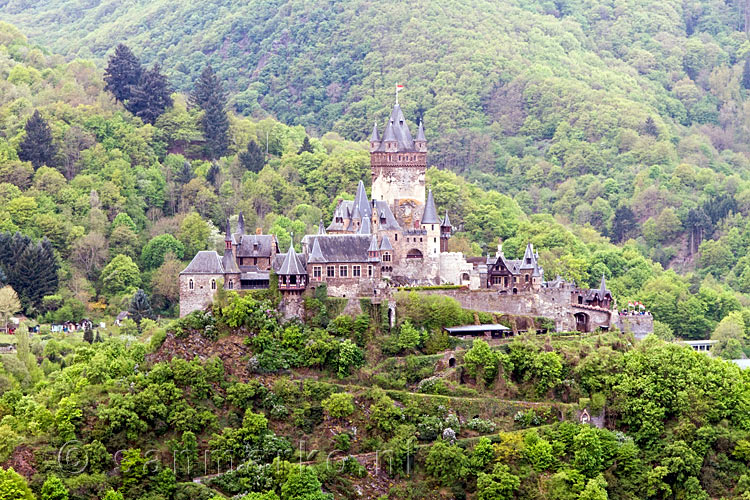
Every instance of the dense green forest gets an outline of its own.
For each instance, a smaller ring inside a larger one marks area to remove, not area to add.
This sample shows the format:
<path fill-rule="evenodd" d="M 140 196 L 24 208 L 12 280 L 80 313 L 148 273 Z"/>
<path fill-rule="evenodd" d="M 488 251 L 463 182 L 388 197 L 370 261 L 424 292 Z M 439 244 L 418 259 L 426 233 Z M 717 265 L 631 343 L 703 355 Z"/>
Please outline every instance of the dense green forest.
<path fill-rule="evenodd" d="M 403 104 L 408 120 L 425 119 L 431 162 L 513 197 L 526 212 L 548 212 L 571 224 L 589 225 L 618 242 L 637 237 L 653 260 L 680 269 L 693 269 L 699 259 L 701 241 L 747 230 L 743 221 L 731 215 L 749 213 L 747 145 L 750 141 L 746 95 L 750 83 L 744 2 L 566 0 L 365 2 L 241 1 L 231 0 L 173 5 L 167 1 L 90 3 L 73 0 L 31 2 L 12 0 L 0 3 L 1 16 L 24 28 L 35 40 L 70 58 L 92 58 L 102 64 L 118 42 L 127 41 L 148 63 L 159 62 L 177 89 L 190 90 L 205 65 L 211 63 L 232 93 L 231 104 L 236 112 L 258 118 L 270 115 L 289 125 L 302 125 L 318 136 L 332 130 L 347 139 L 364 140 L 374 121 L 384 122 L 395 83 L 406 84 Z M 720 265 L 707 271 L 748 290 L 744 249 L 719 254 Z"/>
<path fill-rule="evenodd" d="M 0 16 L 24 28 L 0 22 L 0 321 L 22 312 L 28 319 L 10 340 L 17 353 L 0 353 L 0 499 L 165 499 L 323 500 L 327 498 L 612 499 L 750 498 L 750 378 L 723 359 L 750 356 L 750 194 L 745 97 L 750 78 L 743 12 L 737 3 L 480 2 L 219 4 L 31 2 L 0 0 Z M 626 333 L 526 336 L 492 345 L 451 340 L 442 326 L 506 320 L 461 309 L 454 300 L 398 293 L 399 324 L 389 327 L 384 305 L 364 304 L 360 317 L 338 316 L 343 304 L 320 293 L 305 297 L 305 318 L 285 324 L 274 312 L 279 298 L 275 290 L 244 296 L 222 291 L 211 311 L 177 320 L 177 274 L 198 250 L 223 248 L 222 224 L 243 210 L 247 226 L 276 234 L 283 248 L 331 217 L 337 198 L 351 196 L 360 178 L 370 185 L 368 146 L 362 141 L 373 120 L 384 121 L 396 81 L 407 84 L 401 99 L 411 121 L 424 116 L 431 155 L 427 183 L 457 228 L 450 249 L 474 256 L 493 252 L 499 237 L 509 257 L 520 257 L 528 241 L 534 243 L 546 273 L 596 287 L 603 273 L 619 304 L 641 300 L 654 315 L 656 336 L 638 343 Z M 44 324 L 90 319 L 110 322 L 123 309 L 133 318 L 97 332 L 54 333 Z M 676 337 L 717 339 L 713 359 L 668 341 Z M 204 457 L 207 451 L 244 468 L 192 483 L 191 479 L 227 470 Z M 576 424 L 585 408 L 604 428 Z M 456 366 L 448 366 L 443 353 L 456 347 Z"/>

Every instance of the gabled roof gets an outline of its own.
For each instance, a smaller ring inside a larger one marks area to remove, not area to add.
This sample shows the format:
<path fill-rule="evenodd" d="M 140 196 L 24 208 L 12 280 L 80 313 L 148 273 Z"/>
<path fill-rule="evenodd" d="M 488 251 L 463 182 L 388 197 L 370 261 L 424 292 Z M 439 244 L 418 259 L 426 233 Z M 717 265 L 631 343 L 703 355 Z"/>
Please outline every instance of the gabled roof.
<path fill-rule="evenodd" d="M 179 274 L 223 274 L 224 270 L 221 258 L 216 251 L 199 251 L 185 269 Z"/>
<path fill-rule="evenodd" d="M 427 199 L 421 223 L 424 224 L 440 224 L 440 220 L 438 217 L 433 195 L 431 188 L 428 193 Z"/>
<path fill-rule="evenodd" d="M 290 242 L 290 247 L 284 258 L 283 262 L 277 273 L 280 275 L 299 275 L 306 274 L 306 271 L 302 263 L 298 257 L 294 249 L 293 242 Z"/>
<path fill-rule="evenodd" d="M 236 252 L 236 257 L 271 257 L 273 246 L 273 235 L 259 235 L 253 234 L 251 235 L 241 235 Z"/>
<path fill-rule="evenodd" d="M 225 273 L 231 273 L 236 274 L 240 273 L 240 269 L 237 265 L 235 257 L 232 249 L 226 249 L 222 258 L 222 266 Z"/>
<path fill-rule="evenodd" d="M 312 248 L 309 258 L 312 259 L 312 255 L 315 250 L 315 246 L 318 245 L 322 256 L 322 262 L 341 263 L 349 263 L 366 262 L 368 259 L 368 249 L 371 243 L 372 235 L 366 234 L 329 234 L 321 236 L 315 235 L 308 235 L 303 238 L 303 247 Z"/>
<path fill-rule="evenodd" d="M 382 240 L 381 243 L 380 250 L 383 251 L 391 251 L 394 249 L 393 248 L 387 236 L 388 235 L 384 235 Z"/>

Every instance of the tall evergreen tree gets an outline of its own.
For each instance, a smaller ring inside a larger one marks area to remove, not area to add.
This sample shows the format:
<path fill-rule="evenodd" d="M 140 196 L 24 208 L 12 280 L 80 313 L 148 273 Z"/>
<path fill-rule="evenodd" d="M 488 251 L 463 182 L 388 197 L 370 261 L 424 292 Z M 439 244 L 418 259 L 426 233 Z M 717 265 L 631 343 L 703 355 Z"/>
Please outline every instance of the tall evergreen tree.
<path fill-rule="evenodd" d="M 201 108 L 204 112 L 200 122 L 205 140 L 205 152 L 209 158 L 214 159 L 224 156 L 227 152 L 229 144 L 229 119 L 226 111 L 227 97 L 226 93 L 221 82 L 209 64 L 203 71 L 191 96 L 191 102 Z"/>
<path fill-rule="evenodd" d="M 141 63 L 138 59 L 127 46 L 123 44 L 119 44 L 116 48 L 114 54 L 109 58 L 108 65 L 105 71 L 104 79 L 106 83 L 105 90 L 111 92 L 117 101 L 125 103 L 131 96 L 133 88 L 138 85 L 141 77 L 142 71 Z"/>
<path fill-rule="evenodd" d="M 742 80 L 741 82 L 744 89 L 750 90 L 750 58 L 746 58 L 743 68 Z"/>
<path fill-rule="evenodd" d="M 218 187 L 217 183 L 220 179 L 220 169 L 218 165 L 214 162 L 209 169 L 206 175 L 206 179 L 213 187 Z"/>
<path fill-rule="evenodd" d="M 311 144 L 308 136 L 305 136 L 305 137 L 301 146 L 297 154 L 302 154 L 303 152 L 307 152 L 311 153 L 315 152 Z"/>
<path fill-rule="evenodd" d="M 629 207 L 622 205 L 615 211 L 611 233 L 612 241 L 616 243 L 626 240 L 633 232 L 637 226 L 638 223 L 634 213 Z"/>
<path fill-rule="evenodd" d="M 54 293 L 58 287 L 58 266 L 51 243 L 46 238 L 40 242 L 28 245 L 19 257 L 14 269 L 12 286 L 19 294 L 27 313 L 39 307 L 44 296 Z"/>
<path fill-rule="evenodd" d="M 251 139 L 248 144 L 246 151 L 239 153 L 239 160 L 242 167 L 252 172 L 259 172 L 265 164 L 265 155 L 257 143 Z"/>
<path fill-rule="evenodd" d="M 139 326 L 143 318 L 151 318 L 153 314 L 149 298 L 145 292 L 140 288 L 134 295 L 130 303 L 129 308 L 130 318 L 134 320 Z"/>
<path fill-rule="evenodd" d="M 126 108 L 132 113 L 142 119 L 145 123 L 154 124 L 156 120 L 173 102 L 171 96 L 171 91 L 166 76 L 161 73 L 159 65 L 155 64 L 151 69 L 143 72 L 137 86 L 132 89 L 132 93 L 126 104 Z"/>
<path fill-rule="evenodd" d="M 50 127 L 37 110 L 35 110 L 34 114 L 28 119 L 25 125 L 26 134 L 19 146 L 18 155 L 21 160 L 31 162 L 34 168 L 37 169 L 43 165 L 52 166 L 58 149 L 54 143 Z"/>

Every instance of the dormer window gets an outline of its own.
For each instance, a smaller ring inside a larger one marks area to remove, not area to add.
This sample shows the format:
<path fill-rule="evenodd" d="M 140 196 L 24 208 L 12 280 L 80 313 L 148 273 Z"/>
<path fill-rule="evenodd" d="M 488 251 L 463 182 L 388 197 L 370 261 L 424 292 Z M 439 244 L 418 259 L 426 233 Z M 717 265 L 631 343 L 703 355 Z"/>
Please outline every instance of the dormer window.
<path fill-rule="evenodd" d="M 529 258 L 526 259 L 526 264 L 531 264 L 531 259 Z"/>

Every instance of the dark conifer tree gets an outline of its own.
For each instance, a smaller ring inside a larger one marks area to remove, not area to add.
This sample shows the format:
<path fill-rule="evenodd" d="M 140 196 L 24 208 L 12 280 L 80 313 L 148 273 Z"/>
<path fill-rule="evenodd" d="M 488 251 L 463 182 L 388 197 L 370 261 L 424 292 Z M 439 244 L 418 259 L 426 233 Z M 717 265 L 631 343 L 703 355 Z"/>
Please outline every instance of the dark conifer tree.
<path fill-rule="evenodd" d="M 153 314 L 149 299 L 146 293 L 140 288 L 135 294 L 131 300 L 129 307 L 130 318 L 134 320 L 139 326 L 143 318 L 151 318 Z"/>
<path fill-rule="evenodd" d="M 108 65 L 105 71 L 104 79 L 106 83 L 105 90 L 113 94 L 116 100 L 120 102 L 125 102 L 131 97 L 133 88 L 138 85 L 141 77 L 142 71 L 141 63 L 128 47 L 123 44 L 119 44 L 116 48 L 114 53 L 109 59 Z"/>
<path fill-rule="evenodd" d="M 83 339 L 83 340 L 91 344 L 94 342 L 94 333 L 91 327 L 87 322 L 84 328 Z"/>
<path fill-rule="evenodd" d="M 195 177 L 190 163 L 186 160 L 183 164 L 182 168 L 178 174 L 176 178 L 177 182 L 181 185 L 184 185 L 188 183 Z"/>
<path fill-rule="evenodd" d="M 615 211 L 611 233 L 612 241 L 616 243 L 626 240 L 633 232 L 637 225 L 637 221 L 634 212 L 629 207 L 622 205 Z"/>
<path fill-rule="evenodd" d="M 220 172 L 220 168 L 216 163 L 212 163 L 212 164 L 208 171 L 206 175 L 206 179 L 212 186 L 217 187 L 217 183 L 219 180 Z"/>
<path fill-rule="evenodd" d="M 58 287 L 58 266 L 51 243 L 46 238 L 40 242 L 28 245 L 19 258 L 15 267 L 13 288 L 17 291 L 27 312 L 37 309 L 41 303 L 44 296 L 54 293 Z"/>
<path fill-rule="evenodd" d="M 96 343 L 102 342 L 101 335 L 100 337 L 100 333 L 97 329 L 95 337 L 94 342 L 98 342 Z"/>
<path fill-rule="evenodd" d="M 142 119 L 145 123 L 154 124 L 156 120 L 168 107 L 172 105 L 171 90 L 165 75 L 161 74 L 159 65 L 157 63 L 149 70 L 143 72 L 137 86 L 133 88 L 131 96 L 126 103 L 126 108 L 132 113 Z"/>
<path fill-rule="evenodd" d="M 305 136 L 305 137 L 302 144 L 300 149 L 299 149 L 297 154 L 302 154 L 300 153 L 306 152 L 313 153 L 314 151 L 308 136 Z"/>
<path fill-rule="evenodd" d="M 28 119 L 25 125 L 26 134 L 19 146 L 18 155 L 21 160 L 31 162 L 34 168 L 37 169 L 43 165 L 52 166 L 57 152 L 57 148 L 53 141 L 51 130 L 48 124 L 42 117 L 39 112 L 35 110 L 34 114 Z"/>
<path fill-rule="evenodd" d="M 214 159 L 224 156 L 227 152 L 229 144 L 229 119 L 226 111 L 227 97 L 221 82 L 210 65 L 203 70 L 191 96 L 191 102 L 202 109 L 204 113 L 201 119 L 201 125 L 205 141 L 205 152 L 209 158 Z"/>
<path fill-rule="evenodd" d="M 246 151 L 239 154 L 239 161 L 243 168 L 256 173 L 260 171 L 265 164 L 265 155 L 257 143 L 251 139 L 248 144 Z"/>
<path fill-rule="evenodd" d="M 656 137 L 660 134 L 657 126 L 655 122 L 650 115 L 646 120 L 644 124 L 644 132 L 649 135 Z"/>
<path fill-rule="evenodd" d="M 750 90 L 750 58 L 746 58 L 743 68 L 742 83 L 742 88 Z"/>

